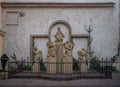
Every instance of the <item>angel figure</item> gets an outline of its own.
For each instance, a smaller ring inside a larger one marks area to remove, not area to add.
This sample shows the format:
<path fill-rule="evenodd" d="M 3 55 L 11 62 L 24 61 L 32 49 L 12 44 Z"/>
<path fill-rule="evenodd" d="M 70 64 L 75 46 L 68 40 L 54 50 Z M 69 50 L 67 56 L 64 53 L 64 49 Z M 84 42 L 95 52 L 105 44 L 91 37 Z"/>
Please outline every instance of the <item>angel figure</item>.
<path fill-rule="evenodd" d="M 33 68 L 33 72 L 37 73 L 40 72 L 40 64 L 39 63 L 42 57 L 42 51 L 40 49 L 39 51 L 37 47 L 34 47 L 33 49 L 34 59 L 33 57 L 34 61 Z"/>
<path fill-rule="evenodd" d="M 87 63 L 86 65 L 87 59 L 87 49 L 86 51 L 84 47 L 82 50 L 83 51 L 78 51 L 78 54 L 80 62 L 80 71 L 83 72 L 87 72 Z"/>

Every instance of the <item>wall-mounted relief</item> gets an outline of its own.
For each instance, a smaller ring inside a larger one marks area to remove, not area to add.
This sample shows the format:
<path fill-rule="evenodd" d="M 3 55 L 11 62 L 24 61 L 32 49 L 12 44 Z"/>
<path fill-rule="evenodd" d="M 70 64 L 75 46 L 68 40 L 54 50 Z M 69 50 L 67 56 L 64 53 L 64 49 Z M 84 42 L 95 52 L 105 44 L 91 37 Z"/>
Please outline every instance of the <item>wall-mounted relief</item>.
<path fill-rule="evenodd" d="M 18 25 L 19 23 L 18 22 L 19 12 L 17 11 L 7 11 L 7 18 L 6 25 Z"/>

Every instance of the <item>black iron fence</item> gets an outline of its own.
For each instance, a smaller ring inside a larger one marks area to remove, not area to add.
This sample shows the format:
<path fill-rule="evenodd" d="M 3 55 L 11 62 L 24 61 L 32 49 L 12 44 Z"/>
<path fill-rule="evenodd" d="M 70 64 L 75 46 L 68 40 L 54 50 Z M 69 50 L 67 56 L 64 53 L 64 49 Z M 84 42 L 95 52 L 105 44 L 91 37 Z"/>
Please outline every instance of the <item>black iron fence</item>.
<path fill-rule="evenodd" d="M 106 59 L 107 60 L 99 60 L 83 62 L 74 61 L 72 62 L 29 62 L 21 61 L 21 62 L 19 61 L 9 62 L 8 65 L 9 78 L 37 78 L 58 80 L 69 80 L 73 79 L 88 78 L 107 78 L 111 79 L 112 77 L 112 65 L 111 61 Z"/>

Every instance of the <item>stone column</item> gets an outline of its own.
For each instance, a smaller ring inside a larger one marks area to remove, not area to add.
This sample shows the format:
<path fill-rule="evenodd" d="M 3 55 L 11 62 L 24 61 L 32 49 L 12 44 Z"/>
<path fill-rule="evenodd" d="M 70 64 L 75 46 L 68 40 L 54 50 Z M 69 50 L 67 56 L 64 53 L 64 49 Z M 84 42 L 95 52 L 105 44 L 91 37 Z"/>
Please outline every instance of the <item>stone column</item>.
<path fill-rule="evenodd" d="M 47 73 L 56 73 L 56 58 L 52 57 L 49 57 L 48 59 L 47 57 L 46 64 Z"/>

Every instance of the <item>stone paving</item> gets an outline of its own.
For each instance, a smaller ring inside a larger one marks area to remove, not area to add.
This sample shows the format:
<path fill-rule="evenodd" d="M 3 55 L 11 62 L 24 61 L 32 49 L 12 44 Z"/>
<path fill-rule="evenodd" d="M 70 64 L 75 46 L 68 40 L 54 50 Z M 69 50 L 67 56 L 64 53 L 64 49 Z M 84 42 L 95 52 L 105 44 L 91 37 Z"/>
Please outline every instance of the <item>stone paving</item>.
<path fill-rule="evenodd" d="M 88 87 L 86 86 L 91 87 L 102 87 L 100 86 L 105 87 L 120 87 L 120 73 L 114 73 L 113 75 L 113 79 L 82 79 L 78 80 L 64 81 L 52 81 L 48 80 L 34 79 L 10 79 L 0 80 L 0 87 Z"/>

